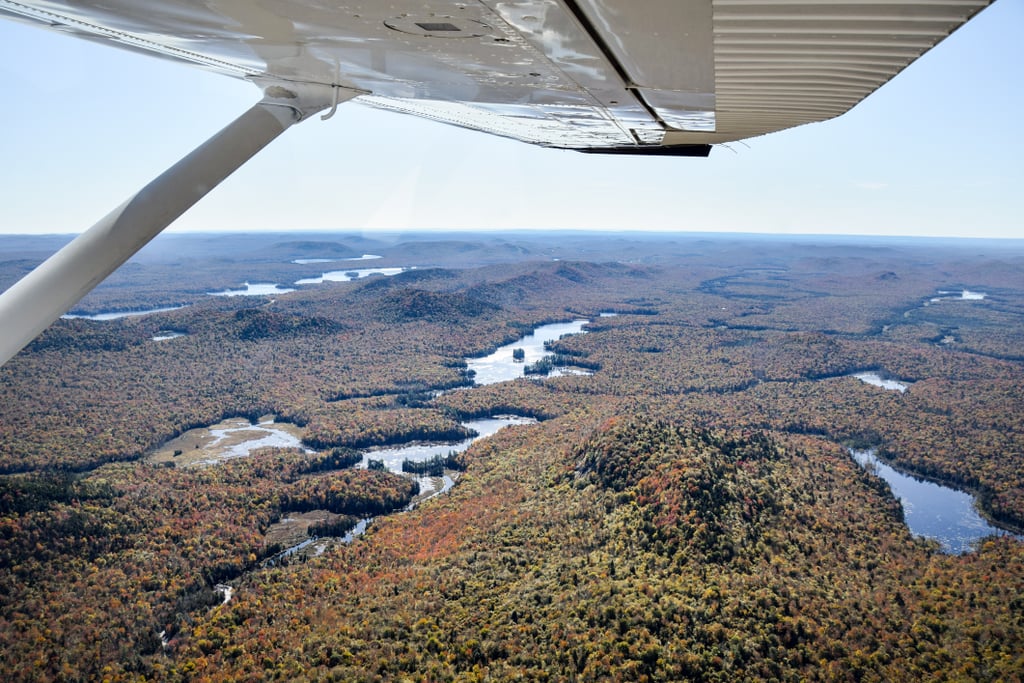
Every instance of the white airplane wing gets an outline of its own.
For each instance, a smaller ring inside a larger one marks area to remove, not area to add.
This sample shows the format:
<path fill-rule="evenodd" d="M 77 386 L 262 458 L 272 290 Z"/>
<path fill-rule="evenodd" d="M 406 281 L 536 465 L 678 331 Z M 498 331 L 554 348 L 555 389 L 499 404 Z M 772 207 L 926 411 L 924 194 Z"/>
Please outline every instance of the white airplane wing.
<path fill-rule="evenodd" d="M 360 102 L 548 146 L 583 149 L 700 146 L 750 137 L 832 117 L 845 112 L 986 6 L 987 0 L 822 1 L 792 0 L 447 0 L 332 2 L 317 0 L 46 0 L 0 1 L 0 10 L 67 32 L 169 57 L 258 83 L 337 85 L 362 94 Z"/>
<path fill-rule="evenodd" d="M 265 93 L 262 101 L 0 297 L 0 364 L 8 359 L 210 189 L 291 124 L 350 99 L 374 107 L 402 112 L 545 146 L 610 153 L 706 156 L 711 146 L 840 116 L 988 5 L 991 0 L 846 0 L 839 2 L 804 0 L 343 0 L 0 0 L 0 16 L 40 23 L 52 29 L 182 61 L 254 83 Z"/>

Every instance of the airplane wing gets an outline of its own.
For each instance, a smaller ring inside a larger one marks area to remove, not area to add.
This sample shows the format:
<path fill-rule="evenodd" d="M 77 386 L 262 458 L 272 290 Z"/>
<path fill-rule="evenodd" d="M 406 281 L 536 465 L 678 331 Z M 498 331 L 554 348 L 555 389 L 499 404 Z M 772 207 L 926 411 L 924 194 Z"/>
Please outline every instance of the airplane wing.
<path fill-rule="evenodd" d="M 711 146 L 831 118 L 844 113 L 988 5 L 991 0 L 554 0 L 203 0 L 0 0 L 0 16 L 38 23 L 58 31 L 180 61 L 255 83 L 265 94 L 262 101 L 0 297 L 0 329 L 19 331 L 0 338 L 1 364 L 232 171 L 293 123 L 349 100 L 545 146 L 603 153 L 706 156 Z"/>
<path fill-rule="evenodd" d="M 315 0 L 162 0 L 141 3 L 136 0 L 0 0 L 0 11 L 63 31 L 186 62 L 258 83 L 300 83 L 338 86 L 361 94 L 360 102 L 548 146 L 587 149 L 700 146 L 742 139 L 833 117 L 845 112 L 989 4 L 987 0 L 822 1 L 794 0 L 449 0 L 326 2 Z"/>

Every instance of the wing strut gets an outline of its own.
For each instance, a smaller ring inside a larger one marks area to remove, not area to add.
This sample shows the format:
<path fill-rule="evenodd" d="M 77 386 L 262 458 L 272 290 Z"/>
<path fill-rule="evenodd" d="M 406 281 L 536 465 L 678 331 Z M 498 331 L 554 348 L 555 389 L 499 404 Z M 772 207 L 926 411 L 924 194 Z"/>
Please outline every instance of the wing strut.
<path fill-rule="evenodd" d="M 0 295 L 0 366 L 5 363 L 93 288 L 223 180 L 290 126 L 331 105 L 339 88 L 304 86 L 297 88 L 290 84 L 287 88 L 279 86 L 267 88 L 265 98 L 247 111 Z M 360 93 L 345 90 L 340 97 L 350 99 Z"/>

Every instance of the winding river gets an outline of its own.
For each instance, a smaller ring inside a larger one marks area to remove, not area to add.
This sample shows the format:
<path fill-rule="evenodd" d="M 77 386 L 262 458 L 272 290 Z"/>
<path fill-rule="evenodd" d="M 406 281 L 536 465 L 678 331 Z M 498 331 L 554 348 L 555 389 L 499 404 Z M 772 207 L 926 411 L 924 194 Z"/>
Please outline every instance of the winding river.
<path fill-rule="evenodd" d="M 423 462 L 438 456 L 444 456 L 452 452 L 463 452 L 475 441 L 492 435 L 502 428 L 510 425 L 531 424 L 537 421 L 533 419 L 515 416 L 497 416 L 461 422 L 462 426 L 476 432 L 476 436 L 455 443 L 437 444 L 416 444 L 402 447 L 365 451 L 361 466 L 366 467 L 369 460 L 381 461 L 390 472 L 401 473 L 403 461 Z"/>
<path fill-rule="evenodd" d="M 544 349 L 545 342 L 556 340 L 568 334 L 582 333 L 587 320 L 577 320 L 572 322 L 543 325 L 515 342 L 501 347 L 491 354 L 480 358 L 466 358 L 469 368 L 477 373 L 475 379 L 478 385 L 491 384 L 524 376 L 523 369 L 525 365 L 551 354 Z M 441 443 L 417 443 L 395 448 L 380 448 L 365 451 L 359 467 L 366 468 L 371 460 L 381 462 L 388 471 L 401 474 L 403 461 L 422 462 L 454 452 L 462 452 L 477 440 L 489 437 L 504 427 L 536 423 L 535 419 L 511 415 L 504 415 L 465 421 L 460 424 L 474 432 L 475 436 L 457 442 Z M 266 560 L 264 564 L 274 564 L 282 559 L 302 553 L 320 554 L 334 542 L 349 543 L 366 531 L 373 518 L 367 518 L 362 520 L 341 539 L 305 539 Z M 446 473 L 440 477 L 421 476 L 416 478 L 420 488 L 420 495 L 404 509 L 409 510 L 425 500 L 448 492 L 455 484 L 454 473 Z M 513 357 L 513 349 L 524 348 L 524 361 L 516 361 Z M 267 426 L 265 421 L 258 426 Z"/>
<path fill-rule="evenodd" d="M 392 473 L 403 474 L 402 466 L 404 461 L 423 462 L 436 457 L 464 451 L 477 440 L 488 437 L 507 426 L 537 423 L 535 419 L 516 416 L 497 416 L 488 418 L 465 421 L 461 425 L 475 432 L 475 436 L 453 443 L 445 443 L 415 444 L 402 447 L 371 450 L 364 452 L 362 461 L 357 467 L 366 468 L 371 460 L 383 463 L 385 468 Z M 425 500 L 448 492 L 455 485 L 455 479 L 449 472 L 440 477 L 424 476 L 415 477 L 419 485 L 420 493 L 404 510 L 410 510 Z M 368 518 L 360 521 L 341 541 L 348 544 L 365 531 L 372 519 Z"/>
<path fill-rule="evenodd" d="M 469 368 L 475 372 L 475 383 L 480 386 L 524 377 L 524 366 L 551 354 L 544 347 L 545 342 L 556 340 L 568 334 L 582 333 L 587 320 L 580 319 L 571 322 L 547 324 L 539 327 L 529 334 L 510 344 L 505 345 L 484 357 L 466 359 Z M 536 423 L 535 419 L 511 415 L 470 420 L 460 423 L 465 427 L 475 432 L 476 436 L 455 443 L 413 444 L 397 448 L 376 449 L 365 452 L 360 466 L 365 468 L 370 460 L 381 461 L 390 472 L 401 473 L 403 461 L 423 462 L 436 457 L 466 450 L 475 441 L 492 435 L 506 426 Z M 445 493 L 453 487 L 455 482 L 451 475 L 446 474 L 442 477 L 417 477 L 421 494 L 407 509 L 431 497 Z M 346 535 L 342 542 L 349 542 L 362 533 L 371 520 L 367 519 Z M 521 361 L 513 360 L 514 349 L 523 349 L 525 358 Z"/>

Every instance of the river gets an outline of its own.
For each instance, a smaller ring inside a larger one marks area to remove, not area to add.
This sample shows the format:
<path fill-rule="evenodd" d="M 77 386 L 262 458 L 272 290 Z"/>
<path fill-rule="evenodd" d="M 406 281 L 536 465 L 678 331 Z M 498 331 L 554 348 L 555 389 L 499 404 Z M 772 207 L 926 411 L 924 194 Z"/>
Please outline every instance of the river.
<path fill-rule="evenodd" d="M 572 322 L 543 325 L 515 342 L 501 347 L 491 354 L 480 358 L 466 358 L 469 368 L 477 373 L 475 378 L 478 385 L 495 383 L 524 376 L 523 369 L 526 364 L 534 362 L 549 354 L 544 347 L 544 342 L 556 340 L 567 334 L 581 333 L 588 320 L 577 320 Z M 460 424 L 475 432 L 476 436 L 452 443 L 417 443 L 395 448 L 382 448 L 365 451 L 359 467 L 367 467 L 370 460 L 381 462 L 388 471 L 401 474 L 403 461 L 422 462 L 454 452 L 462 452 L 477 440 L 488 437 L 505 427 L 513 425 L 533 424 L 537 420 L 518 416 L 495 416 L 487 418 L 468 420 Z M 267 560 L 264 564 L 273 564 L 284 558 L 300 553 L 320 554 L 334 542 L 349 543 L 365 532 L 373 519 L 362 519 L 343 539 L 305 539 Z M 409 510 L 425 500 L 449 491 L 455 484 L 454 473 L 447 472 L 441 477 L 417 477 L 421 493 L 404 509 Z M 524 361 L 513 360 L 513 349 L 524 349 Z"/>
<path fill-rule="evenodd" d="M 501 347 L 491 354 L 480 358 L 466 358 L 468 366 L 477 373 L 475 378 L 478 385 L 494 383 L 522 377 L 524 365 L 537 361 L 549 354 L 544 347 L 544 342 L 556 340 L 567 334 L 581 333 L 588 320 L 577 320 L 572 322 L 543 325 L 515 342 Z M 460 423 L 476 435 L 458 442 L 440 443 L 416 443 L 394 448 L 381 448 L 365 451 L 359 467 L 366 468 L 371 460 L 381 462 L 388 471 L 402 475 L 403 461 L 423 462 L 436 457 L 466 450 L 473 442 L 492 435 L 502 428 L 513 425 L 533 424 L 537 420 L 518 416 L 494 416 L 471 420 Z M 276 564 L 282 559 L 301 553 L 320 554 L 334 543 L 350 543 L 365 532 L 373 518 L 367 518 L 362 520 L 341 539 L 305 539 L 264 561 L 266 565 Z M 409 510 L 425 500 L 446 493 L 454 486 L 456 473 L 446 472 L 440 477 L 416 477 L 421 492 L 404 510 Z M 513 349 L 524 349 L 524 361 L 513 360 Z M 285 519 L 274 526 L 285 524 Z"/>
<path fill-rule="evenodd" d="M 366 468 L 370 460 L 382 462 L 388 471 L 401 475 L 403 461 L 423 462 L 432 458 L 466 450 L 473 442 L 492 435 L 506 426 L 536 423 L 534 419 L 515 416 L 501 416 L 462 422 L 463 426 L 476 432 L 475 436 L 454 443 L 434 444 L 414 444 L 402 447 L 371 450 L 364 452 L 363 459 L 358 467 Z M 308 554 L 320 555 L 335 543 L 350 543 L 363 534 L 375 518 L 363 518 L 341 538 L 305 538 L 263 561 L 263 566 L 272 566 L 289 557 Z M 428 499 L 448 492 L 455 484 L 455 473 L 446 472 L 442 477 L 416 477 L 421 493 L 402 510 L 407 511 Z M 295 529 L 285 531 L 288 525 L 296 521 L 290 516 L 281 520 L 270 528 L 279 534 L 295 535 Z"/>
<path fill-rule="evenodd" d="M 505 426 L 536 423 L 536 419 L 514 416 L 498 416 L 494 417 L 471 420 L 461 423 L 465 427 L 476 432 L 476 436 L 455 443 L 433 444 L 415 444 L 402 447 L 365 451 L 361 466 L 366 468 L 368 460 L 382 461 L 386 468 L 393 472 L 400 473 L 403 460 L 423 462 L 439 455 L 444 456 L 451 452 L 463 452 L 476 440 L 492 435 Z"/>
<path fill-rule="evenodd" d="M 862 450 L 849 449 L 850 453 L 861 466 L 886 481 L 903 507 L 905 522 L 913 535 L 937 540 L 945 553 L 960 554 L 972 551 L 979 540 L 991 535 L 1004 535 L 1009 533 L 991 525 L 978 513 L 973 496 L 968 493 L 915 477 L 898 471 L 876 457 L 874 449 Z M 861 372 L 852 376 L 867 384 L 891 391 L 905 392 L 910 388 L 909 384 L 884 377 L 874 372 Z"/>

